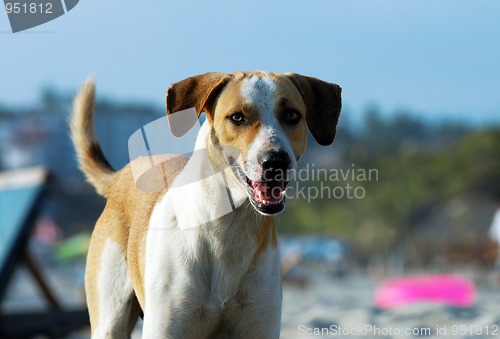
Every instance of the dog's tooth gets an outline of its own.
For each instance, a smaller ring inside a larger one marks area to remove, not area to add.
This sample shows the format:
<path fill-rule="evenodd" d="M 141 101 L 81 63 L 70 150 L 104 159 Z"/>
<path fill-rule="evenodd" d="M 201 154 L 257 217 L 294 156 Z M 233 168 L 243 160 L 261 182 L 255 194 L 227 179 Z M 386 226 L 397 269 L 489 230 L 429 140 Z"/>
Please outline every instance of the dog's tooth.
<path fill-rule="evenodd" d="M 256 195 L 259 200 L 262 201 L 263 201 L 263 198 L 262 193 L 259 189 L 256 193 L 257 193 Z"/>

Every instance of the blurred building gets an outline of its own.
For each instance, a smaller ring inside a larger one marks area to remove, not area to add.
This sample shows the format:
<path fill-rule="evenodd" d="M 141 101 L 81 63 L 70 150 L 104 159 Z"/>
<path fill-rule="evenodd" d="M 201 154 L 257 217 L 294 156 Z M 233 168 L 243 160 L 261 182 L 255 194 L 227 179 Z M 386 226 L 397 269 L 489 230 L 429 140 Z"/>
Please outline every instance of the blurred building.
<path fill-rule="evenodd" d="M 60 98 L 51 98 L 50 102 L 44 102 L 40 107 L 28 109 L 4 109 L 0 114 L 0 170 L 10 170 L 18 168 L 40 165 L 47 166 L 59 181 L 73 180 L 82 177 L 76 165 L 75 154 L 69 135 L 68 119 L 71 108 L 71 99 L 62 97 Z M 144 105 L 118 105 L 105 102 L 98 102 L 96 106 L 96 131 L 102 148 L 107 158 L 114 167 L 119 168 L 125 165 L 128 161 L 128 138 L 137 129 L 161 116 L 162 110 Z"/>
<path fill-rule="evenodd" d="M 0 171 L 41 165 L 49 169 L 52 175 L 51 189 L 45 205 L 43 214 L 54 219 L 67 235 L 91 229 L 102 209 L 105 200 L 98 197 L 93 188 L 84 181 L 83 176 L 77 166 L 74 149 L 69 134 L 68 120 L 71 109 L 71 98 L 46 92 L 40 105 L 28 108 L 0 108 Z M 128 163 L 128 139 L 134 131 L 164 114 L 162 109 L 146 105 L 122 105 L 106 102 L 96 102 L 95 128 L 103 151 L 114 168 L 118 169 Z"/>

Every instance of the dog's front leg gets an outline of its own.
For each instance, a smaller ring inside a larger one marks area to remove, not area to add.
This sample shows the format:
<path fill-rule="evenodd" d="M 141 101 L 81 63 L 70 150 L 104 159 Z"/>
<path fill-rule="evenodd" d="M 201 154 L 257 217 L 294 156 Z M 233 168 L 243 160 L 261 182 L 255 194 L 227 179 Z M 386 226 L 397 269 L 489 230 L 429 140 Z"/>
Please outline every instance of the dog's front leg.
<path fill-rule="evenodd" d="M 203 264 L 198 260 L 194 261 L 189 258 L 197 257 L 198 245 L 197 246 L 198 230 L 178 230 L 151 226 L 147 236 L 146 255 L 146 264 L 144 286 L 145 307 L 144 312 L 143 339 L 161 339 L 165 338 L 182 339 L 190 339 L 203 338 L 212 331 L 213 324 L 218 324 L 216 312 L 211 312 L 206 305 L 207 291 L 203 283 L 206 279 L 203 275 Z M 159 216 L 163 220 L 172 220 L 173 218 L 165 213 Z M 154 220 L 150 225 L 155 225 Z"/>

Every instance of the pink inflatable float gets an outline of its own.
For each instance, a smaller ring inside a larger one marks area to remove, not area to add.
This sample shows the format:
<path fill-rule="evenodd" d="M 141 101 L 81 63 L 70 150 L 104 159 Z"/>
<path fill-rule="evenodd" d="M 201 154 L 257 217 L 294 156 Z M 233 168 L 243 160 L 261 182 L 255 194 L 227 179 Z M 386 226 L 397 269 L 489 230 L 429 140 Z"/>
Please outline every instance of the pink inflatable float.
<path fill-rule="evenodd" d="M 379 308 L 385 309 L 420 302 L 429 302 L 464 307 L 471 306 L 474 302 L 476 292 L 474 284 L 468 278 L 455 274 L 439 274 L 437 275 L 431 275 L 409 276 L 391 279 L 381 284 L 377 289 L 374 297 L 375 305 Z"/>

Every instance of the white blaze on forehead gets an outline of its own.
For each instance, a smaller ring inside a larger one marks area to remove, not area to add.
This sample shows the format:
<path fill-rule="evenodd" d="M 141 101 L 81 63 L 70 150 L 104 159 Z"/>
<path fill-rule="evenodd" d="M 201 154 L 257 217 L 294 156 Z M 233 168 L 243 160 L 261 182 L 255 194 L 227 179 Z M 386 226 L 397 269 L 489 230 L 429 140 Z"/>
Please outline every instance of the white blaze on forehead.
<path fill-rule="evenodd" d="M 258 109 L 260 115 L 260 119 L 264 121 L 274 118 L 275 100 L 275 94 L 277 87 L 276 83 L 267 75 L 263 77 L 253 76 L 243 80 L 241 89 L 243 99 Z"/>

